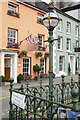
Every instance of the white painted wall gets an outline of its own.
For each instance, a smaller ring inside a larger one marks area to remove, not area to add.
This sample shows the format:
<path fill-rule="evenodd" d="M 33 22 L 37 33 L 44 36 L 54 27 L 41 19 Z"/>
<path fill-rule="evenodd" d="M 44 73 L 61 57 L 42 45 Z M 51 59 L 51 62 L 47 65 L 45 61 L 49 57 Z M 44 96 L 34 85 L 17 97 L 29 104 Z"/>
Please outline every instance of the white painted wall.
<path fill-rule="evenodd" d="M 73 11 L 64 12 L 71 16 L 77 19 L 78 19 L 78 10 L 71 10 Z"/>

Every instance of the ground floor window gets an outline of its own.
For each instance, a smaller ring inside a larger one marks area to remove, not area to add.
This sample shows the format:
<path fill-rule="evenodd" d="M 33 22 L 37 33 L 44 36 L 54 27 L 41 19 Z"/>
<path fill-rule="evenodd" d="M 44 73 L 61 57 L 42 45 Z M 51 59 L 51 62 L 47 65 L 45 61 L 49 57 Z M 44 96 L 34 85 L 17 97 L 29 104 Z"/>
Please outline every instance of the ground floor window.
<path fill-rule="evenodd" d="M 30 76 L 30 58 L 26 57 L 24 57 L 23 60 L 23 74 L 27 74 L 28 75 L 29 74 Z"/>
<path fill-rule="evenodd" d="M 59 71 L 63 71 L 63 56 L 59 56 Z"/>
<path fill-rule="evenodd" d="M 41 72 L 41 73 L 45 73 L 46 71 L 46 59 L 42 58 L 40 60 Z"/>

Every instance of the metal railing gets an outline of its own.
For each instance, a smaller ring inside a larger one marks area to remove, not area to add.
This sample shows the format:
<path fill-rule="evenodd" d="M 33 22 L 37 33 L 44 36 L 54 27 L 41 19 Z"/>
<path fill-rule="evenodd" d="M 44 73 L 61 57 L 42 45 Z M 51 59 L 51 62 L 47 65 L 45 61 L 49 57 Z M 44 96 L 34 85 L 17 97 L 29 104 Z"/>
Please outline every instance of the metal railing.
<path fill-rule="evenodd" d="M 57 109 L 59 106 L 63 106 L 62 107 L 71 109 L 72 111 L 76 111 L 80 112 L 79 108 L 78 107 L 78 101 L 79 97 L 77 96 L 79 96 L 78 89 L 79 85 L 78 87 L 78 82 L 73 82 L 73 78 L 71 78 L 71 81 L 67 83 L 64 82 L 64 75 L 62 75 L 62 82 L 59 84 L 54 84 L 53 87 L 53 92 L 51 94 L 51 100 L 49 100 L 49 86 L 47 85 L 42 85 L 42 79 L 40 79 L 40 86 L 30 87 L 29 88 L 29 83 L 28 79 L 27 81 L 25 89 L 22 84 L 20 88 L 18 88 L 14 89 L 13 86 L 13 79 L 10 79 L 10 105 L 9 120 L 40 120 L 38 119 L 43 120 L 55 120 L 54 115 L 57 114 Z M 20 93 L 21 94 L 26 96 L 25 103 L 26 101 L 26 106 L 24 110 L 20 108 L 13 104 L 12 103 L 12 92 Z M 56 119 L 58 119 L 57 117 Z"/>

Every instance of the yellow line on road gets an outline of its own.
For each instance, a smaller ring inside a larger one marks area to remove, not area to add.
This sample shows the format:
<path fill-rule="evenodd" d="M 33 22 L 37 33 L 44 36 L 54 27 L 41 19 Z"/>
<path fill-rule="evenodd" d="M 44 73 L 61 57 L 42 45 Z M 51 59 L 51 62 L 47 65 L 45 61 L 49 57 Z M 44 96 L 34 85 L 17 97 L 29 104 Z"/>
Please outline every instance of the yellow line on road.
<path fill-rule="evenodd" d="M 1 97 L 0 100 L 5 99 L 10 97 L 11 96 L 7 96 L 5 97 Z"/>

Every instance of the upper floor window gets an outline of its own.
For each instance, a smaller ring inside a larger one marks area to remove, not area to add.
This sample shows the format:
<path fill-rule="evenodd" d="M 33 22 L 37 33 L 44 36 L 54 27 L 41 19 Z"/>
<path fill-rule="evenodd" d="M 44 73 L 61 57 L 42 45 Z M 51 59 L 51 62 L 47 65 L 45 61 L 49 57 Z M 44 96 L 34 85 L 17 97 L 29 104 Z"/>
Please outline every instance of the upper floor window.
<path fill-rule="evenodd" d="M 61 18 L 58 25 L 58 30 L 62 31 L 63 29 L 63 22 Z"/>
<path fill-rule="evenodd" d="M 8 42 L 12 42 L 17 43 L 17 30 L 12 29 L 8 28 Z"/>
<path fill-rule="evenodd" d="M 77 39 L 75 44 L 76 46 L 74 47 L 78 48 L 79 46 L 79 41 Z"/>
<path fill-rule="evenodd" d="M 38 35 L 39 40 L 38 45 L 38 47 L 43 47 L 43 35 Z"/>
<path fill-rule="evenodd" d="M 67 38 L 66 41 L 66 50 L 69 50 L 70 52 L 71 40 L 72 39 Z"/>
<path fill-rule="evenodd" d="M 8 5 L 8 10 L 14 11 L 18 12 L 18 6 L 14 4 L 9 2 Z"/>
<path fill-rule="evenodd" d="M 14 16 L 19 17 L 20 15 L 18 12 L 18 6 L 14 4 L 9 2 L 8 5 L 8 14 Z"/>
<path fill-rule="evenodd" d="M 63 71 L 63 56 L 59 56 L 59 71 Z"/>
<path fill-rule="evenodd" d="M 58 36 L 58 49 L 61 49 L 62 51 L 62 37 L 60 36 Z"/>
<path fill-rule="evenodd" d="M 41 14 L 37 14 L 37 22 L 43 24 L 43 16 Z"/>
<path fill-rule="evenodd" d="M 69 22 L 67 22 L 67 33 L 71 33 L 71 23 Z"/>
<path fill-rule="evenodd" d="M 75 35 L 78 36 L 78 26 L 76 24 L 75 29 Z"/>

